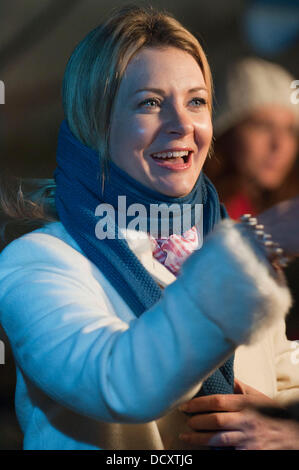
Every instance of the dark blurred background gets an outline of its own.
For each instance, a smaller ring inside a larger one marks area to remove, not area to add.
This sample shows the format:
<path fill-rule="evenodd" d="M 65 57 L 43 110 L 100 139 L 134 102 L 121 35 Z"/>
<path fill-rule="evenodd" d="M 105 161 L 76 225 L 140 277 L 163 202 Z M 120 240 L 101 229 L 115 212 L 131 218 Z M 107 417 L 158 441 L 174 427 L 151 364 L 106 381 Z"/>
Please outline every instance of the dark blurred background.
<path fill-rule="evenodd" d="M 92 0 L 9 0 L 0 0 L 0 79 L 5 83 L 5 104 L 0 105 L 0 170 L 10 170 L 15 176 L 30 177 L 52 177 L 55 166 L 55 153 L 58 128 L 63 117 L 60 92 L 63 74 L 68 59 L 75 46 L 85 34 L 102 22 L 112 8 L 129 3 L 125 1 Z M 254 55 L 282 64 L 299 80 L 299 0 L 293 0 L 183 0 L 153 0 L 149 2 L 133 2 L 156 6 L 170 11 L 199 38 L 206 52 L 215 78 L 221 81 L 221 72 L 228 60 L 248 55 Z M 7 338 L 0 329 L 0 338 L 5 344 L 5 364 L 0 364 L 0 449 L 19 449 L 22 445 L 22 437 L 15 418 L 13 399 L 15 383 L 15 370 Z M 299 321 L 298 306 L 295 305 L 288 319 L 288 332 L 290 339 L 299 339 Z M 296 269 L 291 265 L 289 269 L 291 286 L 294 292 L 299 289 Z"/>

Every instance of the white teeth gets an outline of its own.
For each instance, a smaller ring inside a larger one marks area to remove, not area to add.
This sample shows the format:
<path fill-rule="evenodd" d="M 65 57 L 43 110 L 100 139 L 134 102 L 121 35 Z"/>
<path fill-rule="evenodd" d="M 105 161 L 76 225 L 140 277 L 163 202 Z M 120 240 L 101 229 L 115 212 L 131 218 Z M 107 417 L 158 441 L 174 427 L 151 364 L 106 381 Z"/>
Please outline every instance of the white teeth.
<path fill-rule="evenodd" d="M 176 151 L 172 152 L 165 152 L 153 154 L 153 157 L 158 158 L 164 159 L 168 158 L 177 157 L 181 157 L 188 156 L 189 152 L 190 151 Z"/>

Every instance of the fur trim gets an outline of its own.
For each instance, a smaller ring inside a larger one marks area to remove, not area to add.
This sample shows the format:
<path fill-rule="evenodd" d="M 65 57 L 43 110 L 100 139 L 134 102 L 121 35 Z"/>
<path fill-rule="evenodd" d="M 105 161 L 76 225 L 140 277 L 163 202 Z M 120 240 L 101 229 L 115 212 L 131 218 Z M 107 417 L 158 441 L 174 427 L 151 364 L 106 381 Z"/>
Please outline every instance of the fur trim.
<path fill-rule="evenodd" d="M 236 344 L 248 344 L 259 340 L 266 330 L 276 322 L 284 318 L 291 306 L 292 301 L 288 287 L 284 283 L 279 283 L 271 273 L 272 267 L 247 238 L 243 236 L 234 222 L 230 220 L 224 220 L 218 224 L 214 231 L 205 241 L 202 248 L 196 252 L 184 263 L 180 279 L 188 293 L 204 314 L 215 322 L 222 330 L 225 336 Z"/>

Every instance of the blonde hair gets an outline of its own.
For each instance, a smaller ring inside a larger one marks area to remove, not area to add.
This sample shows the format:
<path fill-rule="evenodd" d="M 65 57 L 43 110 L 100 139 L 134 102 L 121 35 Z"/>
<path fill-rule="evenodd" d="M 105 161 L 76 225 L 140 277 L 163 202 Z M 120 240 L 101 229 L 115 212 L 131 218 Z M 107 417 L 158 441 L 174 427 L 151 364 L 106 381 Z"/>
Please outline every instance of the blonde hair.
<path fill-rule="evenodd" d="M 205 54 L 197 39 L 175 19 L 168 13 L 158 11 L 151 7 L 128 6 L 114 12 L 104 24 L 91 31 L 78 45 L 71 56 L 66 68 L 63 84 L 63 103 L 65 116 L 71 131 L 82 143 L 98 151 L 104 168 L 109 156 L 109 144 L 110 120 L 116 96 L 123 76 L 129 62 L 143 47 L 175 47 L 185 51 L 193 56 L 201 68 L 208 91 L 209 98 L 208 105 L 211 113 L 212 103 L 212 82 L 210 68 Z"/>
<path fill-rule="evenodd" d="M 151 7 L 143 7 L 132 5 L 115 11 L 104 24 L 91 31 L 76 47 L 67 64 L 63 82 L 63 104 L 65 116 L 71 131 L 82 143 L 96 150 L 100 156 L 104 183 L 109 155 L 110 121 L 114 103 L 123 75 L 130 60 L 144 47 L 176 47 L 191 54 L 200 66 L 208 92 L 208 104 L 210 112 L 212 108 L 212 82 L 210 68 L 205 54 L 197 39 L 175 19 L 168 13 L 158 11 Z M 33 184 L 36 190 L 28 192 L 15 182 L 11 190 L 0 186 L 0 248 L 17 236 L 55 219 L 55 183 L 47 180 L 44 184 L 37 179 Z"/>

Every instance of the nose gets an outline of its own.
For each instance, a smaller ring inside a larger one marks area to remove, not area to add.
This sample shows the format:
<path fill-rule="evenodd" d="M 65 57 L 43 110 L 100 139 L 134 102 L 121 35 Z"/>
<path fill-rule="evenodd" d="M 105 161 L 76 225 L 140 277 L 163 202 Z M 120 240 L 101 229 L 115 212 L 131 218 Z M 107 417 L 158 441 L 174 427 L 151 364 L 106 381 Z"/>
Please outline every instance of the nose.
<path fill-rule="evenodd" d="M 192 117 L 189 112 L 186 108 L 178 104 L 173 104 L 165 110 L 165 124 L 164 128 L 167 134 L 176 134 L 182 136 L 187 135 L 194 132 L 194 125 Z"/>

